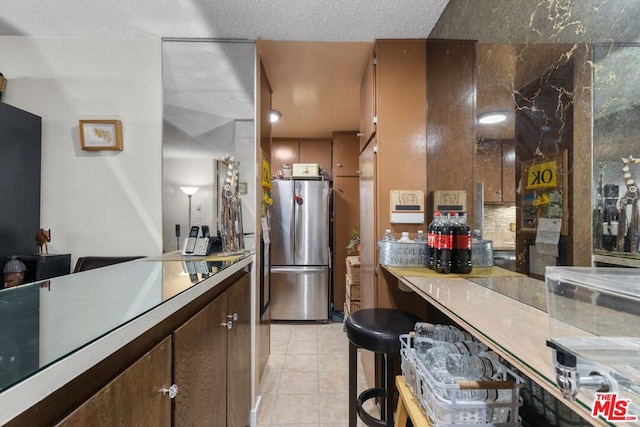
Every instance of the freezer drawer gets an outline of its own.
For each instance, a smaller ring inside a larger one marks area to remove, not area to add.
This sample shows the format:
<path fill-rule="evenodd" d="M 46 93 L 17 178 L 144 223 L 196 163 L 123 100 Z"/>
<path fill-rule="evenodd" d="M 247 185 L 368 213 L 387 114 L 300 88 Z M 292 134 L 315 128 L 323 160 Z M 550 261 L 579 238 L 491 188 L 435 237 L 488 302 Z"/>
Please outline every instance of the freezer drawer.
<path fill-rule="evenodd" d="M 272 320 L 328 320 L 328 295 L 329 269 L 326 265 L 318 267 L 271 267 L 271 291 L 270 314 Z"/>

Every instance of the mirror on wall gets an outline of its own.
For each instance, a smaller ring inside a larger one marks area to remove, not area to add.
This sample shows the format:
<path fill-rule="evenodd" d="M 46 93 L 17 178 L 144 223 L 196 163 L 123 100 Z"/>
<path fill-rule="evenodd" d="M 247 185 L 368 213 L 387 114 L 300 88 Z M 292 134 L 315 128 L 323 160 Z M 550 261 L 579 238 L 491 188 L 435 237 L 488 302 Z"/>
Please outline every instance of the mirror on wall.
<path fill-rule="evenodd" d="M 636 103 L 638 51 L 640 28 L 635 17 L 640 11 L 639 2 L 596 0 L 588 2 L 543 0 L 536 2 L 521 0 L 486 0 L 480 5 L 470 0 L 451 0 L 430 35 L 432 39 L 473 41 L 476 46 L 476 115 L 496 110 L 507 112 L 507 121 L 489 126 L 476 125 L 476 159 L 494 166 L 473 167 L 485 173 L 479 180 L 492 183 L 495 194 L 484 211 L 485 225 L 494 226 L 495 241 L 515 242 L 518 271 L 542 278 L 546 265 L 601 265 L 596 254 L 605 253 L 610 256 L 606 263 L 627 265 L 611 257 L 635 258 L 639 265 L 640 227 L 635 197 L 635 180 L 640 177 L 640 155 L 636 136 L 640 120 Z M 547 253 L 539 255 L 535 244 L 537 228 L 542 219 L 557 219 L 561 224 L 557 246 Z M 556 181 L 536 188 L 526 181 L 546 162 L 554 166 Z M 505 164 L 514 171 L 505 173 Z M 502 173 L 494 173 L 497 169 L 502 164 Z"/>
<path fill-rule="evenodd" d="M 219 176 L 227 171 L 218 160 L 225 155 L 234 156 L 240 163 L 240 180 L 243 184 L 240 189 L 244 233 L 249 236 L 255 233 L 255 140 L 255 42 L 190 39 L 165 39 L 162 44 L 163 82 L 163 253 L 176 251 L 188 234 L 189 225 L 208 225 L 213 235 L 220 229 L 218 190 Z M 192 187 L 190 198 L 180 187 Z M 176 231 L 178 224 L 181 232 L 178 239 Z"/>
<path fill-rule="evenodd" d="M 640 259 L 640 232 L 638 179 L 640 179 L 640 144 L 637 139 L 640 132 L 640 76 L 637 71 L 640 60 L 640 44 L 627 44 L 625 45 L 599 45 L 593 47 L 594 79 L 593 109 L 594 113 L 593 156 L 594 195 L 593 199 L 594 213 L 594 252 L 604 254 L 616 254 L 633 257 Z"/>

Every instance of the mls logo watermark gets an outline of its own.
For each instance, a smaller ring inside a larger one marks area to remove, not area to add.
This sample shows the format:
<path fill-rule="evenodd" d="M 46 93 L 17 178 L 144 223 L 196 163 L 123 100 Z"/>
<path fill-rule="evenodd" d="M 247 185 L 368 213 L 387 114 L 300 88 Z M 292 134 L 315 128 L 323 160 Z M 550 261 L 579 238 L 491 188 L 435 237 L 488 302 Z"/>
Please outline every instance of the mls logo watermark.
<path fill-rule="evenodd" d="M 628 408 L 631 401 L 630 399 L 619 398 L 617 393 L 596 393 L 596 397 L 593 403 L 592 412 L 592 417 L 597 417 L 602 416 L 609 422 L 636 421 L 638 419 L 637 415 L 628 415 Z"/>

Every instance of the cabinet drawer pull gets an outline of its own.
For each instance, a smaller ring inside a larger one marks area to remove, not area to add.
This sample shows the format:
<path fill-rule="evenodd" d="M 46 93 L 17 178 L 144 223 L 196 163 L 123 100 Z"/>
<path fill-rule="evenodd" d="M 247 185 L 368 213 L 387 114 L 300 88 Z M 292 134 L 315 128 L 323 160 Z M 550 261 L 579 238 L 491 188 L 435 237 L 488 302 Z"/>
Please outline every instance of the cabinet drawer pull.
<path fill-rule="evenodd" d="M 170 399 L 174 399 L 178 393 L 178 387 L 175 383 L 168 388 L 163 388 L 159 391 L 161 391 L 163 395 L 167 395 Z"/>
<path fill-rule="evenodd" d="M 357 133 L 356 136 L 359 137 L 363 137 L 364 135 L 364 133 Z"/>
<path fill-rule="evenodd" d="M 359 170 L 356 170 L 356 174 L 361 175 L 362 174 L 361 170 L 357 169 Z"/>
<path fill-rule="evenodd" d="M 237 321 L 238 319 L 238 315 L 237 313 L 233 313 L 233 315 L 227 315 L 227 318 L 233 321 Z"/>
<path fill-rule="evenodd" d="M 342 167 L 344 166 L 340 163 L 337 163 L 336 166 L 341 168 Z"/>
<path fill-rule="evenodd" d="M 232 329 L 233 325 L 233 323 L 230 319 L 228 322 L 222 323 L 219 325 L 226 328 L 227 329 Z"/>

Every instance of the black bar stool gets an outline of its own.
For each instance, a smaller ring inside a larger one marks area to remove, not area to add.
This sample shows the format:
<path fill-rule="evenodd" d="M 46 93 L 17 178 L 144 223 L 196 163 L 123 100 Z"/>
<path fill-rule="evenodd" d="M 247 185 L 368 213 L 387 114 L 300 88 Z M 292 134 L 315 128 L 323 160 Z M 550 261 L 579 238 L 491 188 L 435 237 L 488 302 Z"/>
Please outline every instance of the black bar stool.
<path fill-rule="evenodd" d="M 401 344 L 398 337 L 413 330 L 415 323 L 421 320 L 416 316 L 396 309 L 375 308 L 359 310 L 351 314 L 344 323 L 349 342 L 349 427 L 356 427 L 357 415 L 367 425 L 371 427 L 392 427 L 394 423 L 394 357 L 399 355 Z M 380 374 L 381 386 L 365 390 L 357 397 L 357 348 L 362 348 L 374 352 L 380 368 Z M 362 406 L 368 400 L 376 397 L 381 399 L 381 419 L 373 418 Z"/>

